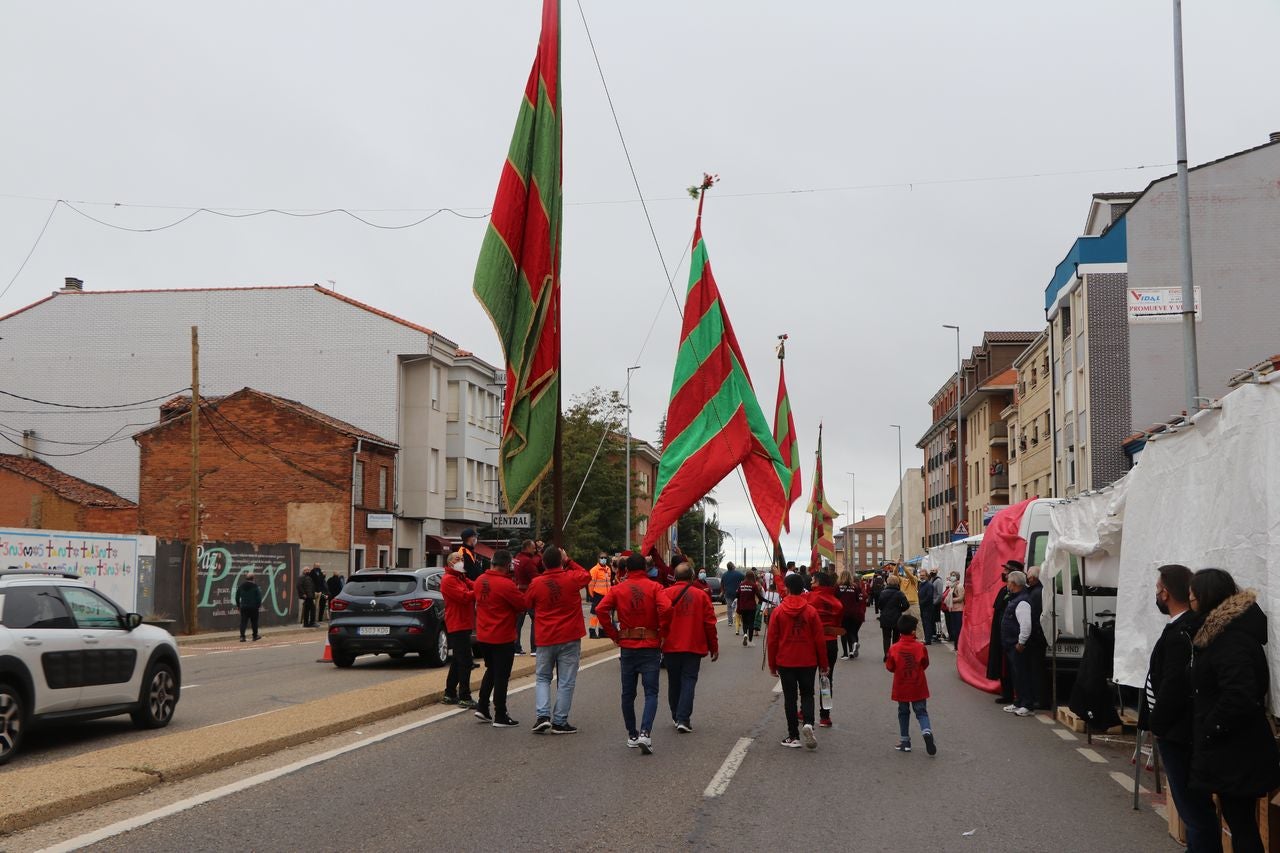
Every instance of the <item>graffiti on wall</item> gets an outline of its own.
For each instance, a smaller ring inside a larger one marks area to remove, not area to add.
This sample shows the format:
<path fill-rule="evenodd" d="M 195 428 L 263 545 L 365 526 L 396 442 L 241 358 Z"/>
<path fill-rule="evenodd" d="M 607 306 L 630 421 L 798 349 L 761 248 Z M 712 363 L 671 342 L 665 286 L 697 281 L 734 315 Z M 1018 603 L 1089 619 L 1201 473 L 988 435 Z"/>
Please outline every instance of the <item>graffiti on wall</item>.
<path fill-rule="evenodd" d="M 239 627 L 239 613 L 235 603 L 235 591 L 251 572 L 262 594 L 261 620 L 263 625 L 284 625 L 293 622 L 298 611 L 294 596 L 296 577 L 300 569 L 300 548 L 295 544 L 256 545 L 251 543 L 211 543 L 206 543 L 198 550 L 197 601 L 199 628 L 206 630 L 225 630 Z M 187 551 L 183 542 L 162 541 L 159 548 L 160 552 L 156 574 L 156 606 L 176 619 L 183 611 L 182 579 L 186 576 Z"/>
<path fill-rule="evenodd" d="M 127 610 L 132 610 L 136 605 L 139 561 L 155 551 L 154 539 L 150 537 L 20 529 L 0 529 L 0 566 L 74 573 L 111 598 Z"/>

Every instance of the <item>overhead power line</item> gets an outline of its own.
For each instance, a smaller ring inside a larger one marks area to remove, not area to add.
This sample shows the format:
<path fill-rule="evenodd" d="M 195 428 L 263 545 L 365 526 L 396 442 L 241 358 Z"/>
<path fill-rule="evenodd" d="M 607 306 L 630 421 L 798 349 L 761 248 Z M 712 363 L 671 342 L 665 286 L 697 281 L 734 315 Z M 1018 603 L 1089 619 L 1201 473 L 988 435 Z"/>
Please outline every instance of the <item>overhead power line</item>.
<path fill-rule="evenodd" d="M 178 395 L 190 390 L 189 386 L 161 396 L 132 402 L 102 405 L 91 405 L 51 402 L 25 396 L 11 392 L 0 390 L 0 394 L 9 397 L 31 403 L 53 407 L 80 410 L 121 410 L 146 404 L 169 400 Z"/>

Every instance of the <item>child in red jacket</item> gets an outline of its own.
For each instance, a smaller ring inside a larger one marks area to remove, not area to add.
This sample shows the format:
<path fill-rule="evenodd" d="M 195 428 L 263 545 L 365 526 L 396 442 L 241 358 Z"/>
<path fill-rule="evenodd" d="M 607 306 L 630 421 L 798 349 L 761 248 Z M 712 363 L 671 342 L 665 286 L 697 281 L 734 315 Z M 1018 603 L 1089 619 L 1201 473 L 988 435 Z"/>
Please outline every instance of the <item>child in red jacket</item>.
<path fill-rule="evenodd" d="M 909 729 L 911 712 L 915 713 L 929 755 L 936 755 L 936 746 L 927 709 L 929 693 L 925 671 L 929 664 L 928 650 L 919 642 L 914 633 L 919 621 L 912 614 L 903 614 L 896 625 L 900 639 L 891 646 L 885 660 L 885 668 L 894 674 L 892 687 L 891 698 L 898 703 L 898 714 L 900 730 L 900 740 L 895 749 L 901 752 L 911 752 Z"/>

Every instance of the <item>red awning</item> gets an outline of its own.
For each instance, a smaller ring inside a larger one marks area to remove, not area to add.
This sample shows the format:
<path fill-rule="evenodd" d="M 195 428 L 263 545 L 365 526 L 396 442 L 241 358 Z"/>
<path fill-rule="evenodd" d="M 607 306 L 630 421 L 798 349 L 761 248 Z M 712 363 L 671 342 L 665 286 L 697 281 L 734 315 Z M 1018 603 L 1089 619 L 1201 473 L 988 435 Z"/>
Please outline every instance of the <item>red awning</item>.
<path fill-rule="evenodd" d="M 457 548 L 455 547 L 448 538 L 431 535 L 425 535 L 425 547 L 426 553 L 433 554 L 446 554 Z"/>
<path fill-rule="evenodd" d="M 488 545 L 482 542 L 476 542 L 475 550 L 478 555 L 489 559 L 492 559 L 497 549 L 494 546 Z"/>

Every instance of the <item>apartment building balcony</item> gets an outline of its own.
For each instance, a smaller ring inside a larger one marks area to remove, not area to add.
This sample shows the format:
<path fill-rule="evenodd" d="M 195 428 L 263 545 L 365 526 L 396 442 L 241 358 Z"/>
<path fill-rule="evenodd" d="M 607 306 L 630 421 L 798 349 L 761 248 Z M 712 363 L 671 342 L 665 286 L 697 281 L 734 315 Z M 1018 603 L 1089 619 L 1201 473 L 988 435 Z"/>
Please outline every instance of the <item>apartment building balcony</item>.
<path fill-rule="evenodd" d="M 1003 422 L 994 422 L 989 425 L 989 447 L 1008 446 L 1008 431 L 1007 424 Z"/>
<path fill-rule="evenodd" d="M 998 494 L 1002 493 L 1007 497 L 1009 490 L 1009 481 L 1007 472 L 999 474 L 994 474 L 990 476 L 990 490 L 993 498 Z"/>

